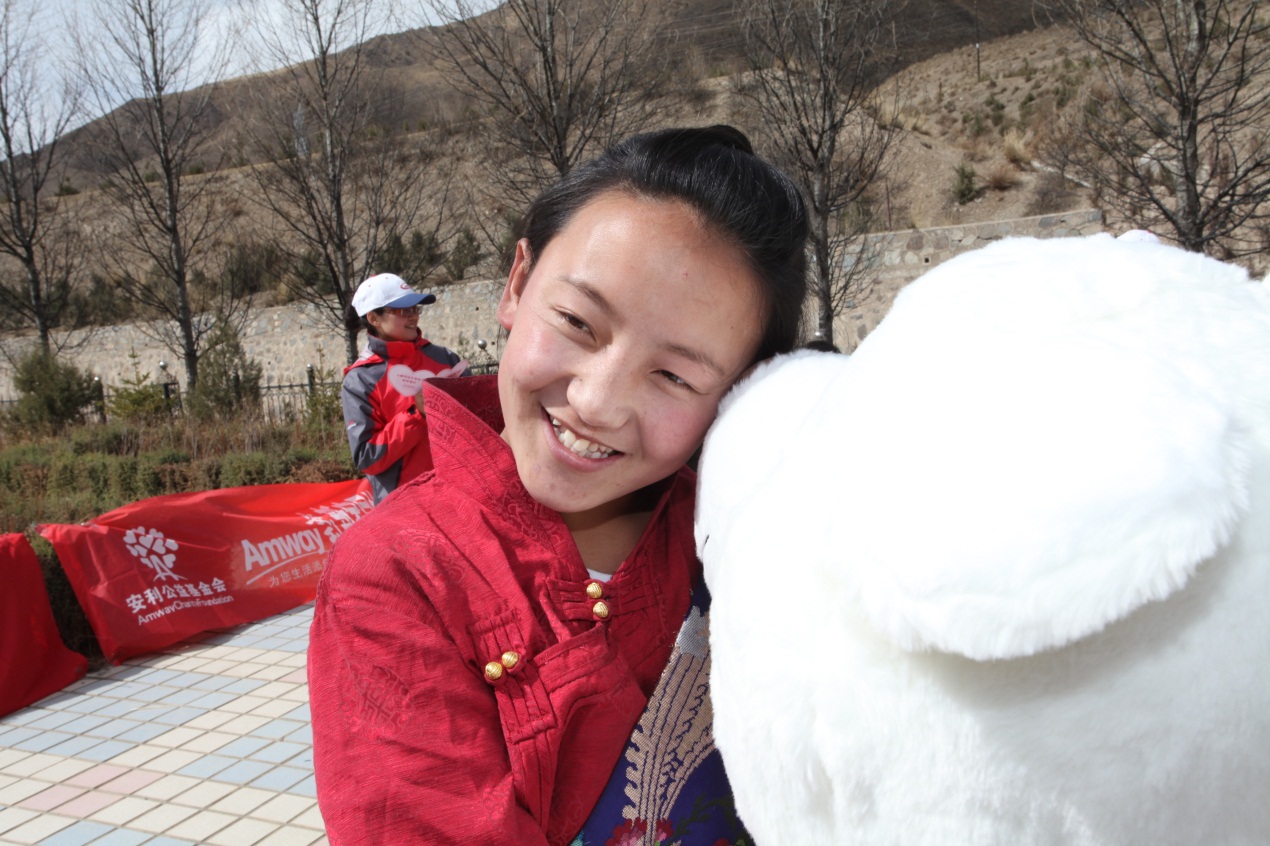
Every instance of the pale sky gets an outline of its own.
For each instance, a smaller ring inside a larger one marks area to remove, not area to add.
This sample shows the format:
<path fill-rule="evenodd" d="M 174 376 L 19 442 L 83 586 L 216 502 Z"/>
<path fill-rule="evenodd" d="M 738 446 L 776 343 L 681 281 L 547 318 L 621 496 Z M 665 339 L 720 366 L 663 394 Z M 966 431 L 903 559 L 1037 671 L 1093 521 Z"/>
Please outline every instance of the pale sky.
<path fill-rule="evenodd" d="M 281 64 L 273 58 L 274 52 L 262 47 L 261 32 L 286 32 L 280 27 L 286 19 L 284 0 L 205 0 L 209 7 L 209 14 L 200 28 L 200 49 L 204 63 L 216 52 L 213 45 L 223 42 L 226 33 L 232 33 L 230 43 L 235 46 L 227 54 L 225 76 L 231 77 L 275 67 Z M 102 0 L 36 0 L 37 16 L 33 37 L 47 40 L 46 54 L 51 62 L 71 63 L 77 54 L 69 37 L 77 17 L 83 22 L 92 21 L 93 11 Z M 379 0 L 375 17 L 367 36 L 402 31 L 430 23 L 423 10 L 426 4 L 417 0 Z M 391 8 L 394 4 L 403 8 L 394 13 Z M 203 75 L 197 72 L 191 76 L 196 79 Z M 87 114 L 85 120 L 99 115 Z M 114 0 L 103 0 L 108 4 Z"/>

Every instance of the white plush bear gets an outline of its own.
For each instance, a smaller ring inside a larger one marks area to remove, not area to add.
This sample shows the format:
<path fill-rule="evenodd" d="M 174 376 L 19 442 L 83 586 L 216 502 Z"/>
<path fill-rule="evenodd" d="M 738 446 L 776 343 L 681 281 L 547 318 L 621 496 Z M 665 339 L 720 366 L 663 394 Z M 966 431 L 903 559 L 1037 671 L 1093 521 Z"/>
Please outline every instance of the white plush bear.
<path fill-rule="evenodd" d="M 888 317 L 851 357 L 799 352 L 767 364 L 734 391 L 706 442 L 701 469 L 696 538 L 711 593 L 715 731 L 743 819 L 760 846 L 838 844 L 1107 844 L 1138 846 L 1270 843 L 1270 289 L 1234 266 L 1156 243 L 1100 237 L 1049 240 L 1011 239 L 949 261 L 902 291 Z"/>

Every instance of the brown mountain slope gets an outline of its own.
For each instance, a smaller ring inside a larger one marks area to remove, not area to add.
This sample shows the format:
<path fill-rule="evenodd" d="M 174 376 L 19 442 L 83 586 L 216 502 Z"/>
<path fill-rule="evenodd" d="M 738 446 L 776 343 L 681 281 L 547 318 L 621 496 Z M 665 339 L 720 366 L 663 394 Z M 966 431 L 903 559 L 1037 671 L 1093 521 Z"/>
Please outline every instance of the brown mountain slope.
<path fill-rule="evenodd" d="M 377 78 L 368 98 L 379 108 L 381 120 L 411 129 L 445 127 L 461 129 L 472 121 L 469 106 L 445 79 L 438 61 L 436 39 L 446 37 L 445 27 L 431 27 L 378 37 L 367 43 L 366 57 Z M 1036 28 L 1039 20 L 1030 2 L 1015 0 L 908 0 L 899 30 L 904 65 L 915 63 L 948 50 Z M 649 15 L 666 15 L 670 22 L 662 28 L 674 36 L 667 61 L 677 66 L 681 74 L 715 76 L 738 69 L 741 64 L 741 38 L 738 25 L 738 3 L 728 0 L 654 0 L 649 5 Z M 276 73 L 227 80 L 216 92 L 206 118 L 207 136 L 203 166 L 208 169 L 239 165 L 258 157 L 251 144 L 245 141 L 254 125 L 269 118 L 287 98 L 285 85 Z M 65 141 L 70 182 L 80 188 L 91 187 L 110 173 L 99 151 L 105 133 L 100 121 L 94 121 L 70 133 Z"/>

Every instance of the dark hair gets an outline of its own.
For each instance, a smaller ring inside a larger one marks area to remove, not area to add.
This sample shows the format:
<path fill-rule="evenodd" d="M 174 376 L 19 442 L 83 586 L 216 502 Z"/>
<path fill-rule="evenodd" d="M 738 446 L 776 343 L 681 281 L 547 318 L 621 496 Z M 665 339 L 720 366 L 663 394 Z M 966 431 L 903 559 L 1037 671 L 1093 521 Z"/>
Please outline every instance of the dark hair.
<path fill-rule="evenodd" d="M 601 156 L 578 167 L 533 200 L 522 222 L 519 236 L 528 239 L 531 255 L 538 256 L 584 205 L 606 191 L 623 190 L 638 196 L 683 201 L 698 211 L 712 228 L 742 249 L 760 282 L 765 319 L 757 360 L 793 349 L 798 339 L 806 291 L 805 242 L 809 228 L 801 193 L 789 178 L 755 154 L 747 136 L 731 126 L 717 125 L 706 128 L 677 128 L 633 136 L 607 149 Z"/>
<path fill-rule="evenodd" d="M 378 332 L 364 316 L 359 315 L 353 305 L 349 303 L 344 312 L 344 325 L 346 330 L 350 333 L 354 333 L 364 331 L 369 335 L 375 337 L 380 337 Z M 377 314 L 382 314 L 383 309 L 381 308 L 371 310 Z"/>

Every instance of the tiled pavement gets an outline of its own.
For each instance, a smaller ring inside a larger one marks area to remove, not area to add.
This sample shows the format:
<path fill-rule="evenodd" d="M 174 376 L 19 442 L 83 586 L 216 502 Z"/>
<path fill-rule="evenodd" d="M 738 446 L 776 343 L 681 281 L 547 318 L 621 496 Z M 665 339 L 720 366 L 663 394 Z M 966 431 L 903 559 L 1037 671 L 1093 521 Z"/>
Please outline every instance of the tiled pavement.
<path fill-rule="evenodd" d="M 0 720 L 0 844 L 131 846 L 135 844 L 216 844 L 220 846 L 327 843 L 315 798 L 305 661 L 311 604 L 266 620 L 217 633 L 93 673 L 65 690 Z"/>

